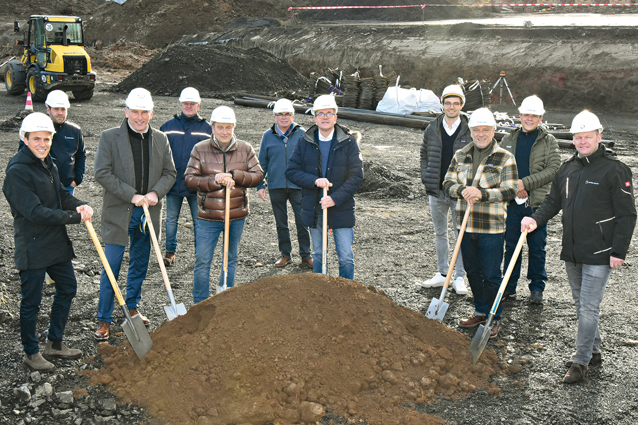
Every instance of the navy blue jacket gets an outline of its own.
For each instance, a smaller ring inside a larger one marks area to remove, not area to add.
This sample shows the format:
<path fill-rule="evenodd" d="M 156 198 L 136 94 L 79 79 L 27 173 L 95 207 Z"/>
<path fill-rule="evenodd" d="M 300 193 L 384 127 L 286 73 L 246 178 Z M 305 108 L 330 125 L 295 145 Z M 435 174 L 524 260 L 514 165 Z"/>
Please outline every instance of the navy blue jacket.
<path fill-rule="evenodd" d="M 288 138 L 287 143 L 284 143 L 277 130 L 277 124 L 275 123 L 272 128 L 264 132 L 259 149 L 259 162 L 264 171 L 264 179 L 256 190 L 264 189 L 266 185 L 265 183 L 267 179 L 269 189 L 300 189 L 299 186 L 291 182 L 286 178 L 285 173 L 288 163 L 288 159 L 292 154 L 298 142 L 305 135 L 305 130 L 297 124 L 293 123 L 293 129 Z"/>
<path fill-rule="evenodd" d="M 85 204 L 72 196 L 62 185 L 55 165 L 50 155 L 45 158 L 46 165 L 41 161 L 25 146 L 9 161 L 3 186 L 3 192 L 10 206 L 14 220 L 15 262 L 17 270 L 39 269 L 70 260 L 75 256 L 65 225 L 81 223 L 81 215 L 75 210 L 79 206 Z"/>
<path fill-rule="evenodd" d="M 363 167 L 362 158 L 356 140 L 351 136 L 346 128 L 336 124 L 330 151 L 326 176 L 321 176 L 321 156 L 320 149 L 316 140 L 317 126 L 312 126 L 298 143 L 291 157 L 285 174 L 288 179 L 302 188 L 302 220 L 304 225 L 313 228 L 317 226 L 317 218 L 321 212 L 320 201 L 323 190 L 315 186 L 316 178 L 325 177 L 334 185 L 327 191 L 336 205 L 328 209 L 328 227 L 333 228 L 349 228 L 355 226 L 355 204 L 354 195 L 363 181 Z"/>
<path fill-rule="evenodd" d="M 186 117 L 183 113 L 179 115 L 176 114 L 173 119 L 169 120 L 160 127 L 160 131 L 164 132 L 167 136 L 170 144 L 177 174 L 175 183 L 168 193 L 170 195 L 185 197 L 196 196 L 196 192 L 192 192 L 185 186 L 184 179 L 184 175 L 193 147 L 199 142 L 211 138 L 212 133 L 212 129 L 205 119 L 198 115 L 191 117 Z"/>

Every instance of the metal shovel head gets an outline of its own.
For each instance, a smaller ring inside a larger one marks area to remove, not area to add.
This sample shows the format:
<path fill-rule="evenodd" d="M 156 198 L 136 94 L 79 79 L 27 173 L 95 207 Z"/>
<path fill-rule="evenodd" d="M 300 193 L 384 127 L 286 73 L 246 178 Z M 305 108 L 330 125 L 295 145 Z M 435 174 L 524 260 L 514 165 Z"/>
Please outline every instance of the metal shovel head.
<path fill-rule="evenodd" d="M 473 360 L 473 364 L 476 364 L 486 346 L 491 334 L 492 329 L 491 322 L 485 326 L 480 324 L 477 332 L 472 340 L 469 350 L 472 356 Z"/>
<path fill-rule="evenodd" d="M 151 337 L 139 314 L 137 314 L 131 317 L 131 322 L 127 319 L 123 322 L 121 326 L 124 331 L 131 346 L 139 358 L 141 358 L 150 351 L 153 344 Z"/>
<path fill-rule="evenodd" d="M 174 309 L 173 306 L 164 306 L 164 309 L 168 319 L 170 321 L 176 318 L 177 316 L 186 314 L 186 309 L 184 304 L 180 303 L 175 305 Z"/>
<path fill-rule="evenodd" d="M 433 298 L 427 311 L 426 316 L 427 318 L 435 320 L 442 322 L 448 308 L 449 304 L 444 302 L 440 302 L 440 300 L 436 298 Z"/>

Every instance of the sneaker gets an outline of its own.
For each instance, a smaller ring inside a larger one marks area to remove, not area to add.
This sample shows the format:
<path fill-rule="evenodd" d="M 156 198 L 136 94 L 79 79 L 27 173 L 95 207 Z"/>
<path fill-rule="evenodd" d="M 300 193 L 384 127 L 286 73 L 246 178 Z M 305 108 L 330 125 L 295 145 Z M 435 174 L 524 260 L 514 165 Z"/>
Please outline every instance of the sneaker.
<path fill-rule="evenodd" d="M 482 315 L 476 315 L 472 314 L 469 318 L 461 320 L 459 323 L 459 326 L 469 328 L 478 326 L 478 325 L 486 323 L 486 317 Z"/>
<path fill-rule="evenodd" d="M 587 373 L 588 367 L 577 363 L 573 363 L 566 375 L 564 376 L 563 381 L 565 383 L 574 383 L 582 381 L 585 377 Z"/>
<path fill-rule="evenodd" d="M 593 353 L 589 363 L 587 367 L 592 367 L 599 366 L 602 362 L 602 358 L 601 353 Z M 565 366 L 569 368 L 571 367 L 573 363 L 573 359 L 571 359 L 566 362 L 565 361 Z"/>
<path fill-rule="evenodd" d="M 109 339 L 110 333 L 110 323 L 105 321 L 98 321 L 98 327 L 97 331 L 93 335 L 95 340 L 98 341 L 106 341 Z"/>
<path fill-rule="evenodd" d="M 49 362 L 41 356 L 40 352 L 30 355 L 25 354 L 23 360 L 25 365 L 29 367 L 31 370 L 44 372 L 53 370 L 55 369 L 55 365 Z"/>
<path fill-rule="evenodd" d="M 48 339 L 47 340 L 46 345 L 43 355 L 49 357 L 54 357 L 66 359 L 77 359 L 82 356 L 82 352 L 77 349 L 71 349 L 66 346 L 63 342 L 56 343 Z"/>
<path fill-rule="evenodd" d="M 542 304 L 543 300 L 543 293 L 540 291 L 531 291 L 530 298 L 530 303 L 535 304 Z"/>
<path fill-rule="evenodd" d="M 442 275 L 443 274 L 437 272 L 433 278 L 425 281 L 419 284 L 418 285 L 425 288 L 442 287 L 445 283 L 446 277 Z"/>
<path fill-rule="evenodd" d="M 458 277 L 454 280 L 453 284 L 453 288 L 456 293 L 460 295 L 464 295 L 468 294 L 468 290 L 465 284 L 464 278 L 462 277 Z"/>
<path fill-rule="evenodd" d="M 175 261 L 176 256 L 175 252 L 169 252 L 167 251 L 165 256 L 163 259 L 164 265 L 167 267 L 169 267 L 173 265 Z"/>

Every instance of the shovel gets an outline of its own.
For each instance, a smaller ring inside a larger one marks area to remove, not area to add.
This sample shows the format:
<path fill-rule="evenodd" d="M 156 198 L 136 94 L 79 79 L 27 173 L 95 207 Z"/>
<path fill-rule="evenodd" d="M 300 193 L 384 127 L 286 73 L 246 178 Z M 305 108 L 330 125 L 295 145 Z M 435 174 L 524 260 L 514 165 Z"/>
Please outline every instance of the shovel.
<path fill-rule="evenodd" d="M 223 285 L 221 291 L 225 291 L 227 289 L 228 271 L 228 263 L 229 241 L 230 210 L 230 201 L 231 189 L 226 185 L 225 192 L 225 204 L 224 233 L 224 237 L 223 241 L 224 245 L 223 268 Z"/>
<path fill-rule="evenodd" d="M 448 310 L 449 304 L 444 302 L 445 297 L 455 266 L 456 261 L 461 245 L 461 243 L 472 207 L 471 205 L 467 205 L 467 206 L 459 233 L 457 237 L 455 248 L 450 262 L 446 278 L 443 287 L 441 295 L 439 299 L 433 298 L 425 316 L 430 319 L 435 319 L 442 322 L 447 310 Z"/>
<path fill-rule="evenodd" d="M 492 331 L 491 323 L 500 303 L 501 299 L 506 287 L 525 240 L 528 232 L 527 228 L 521 235 L 511 259 L 492 307 L 485 325 L 480 325 L 477 332 L 472 340 L 469 350 L 472 356 L 474 365 L 476 364 L 488 342 Z"/>
<path fill-rule="evenodd" d="M 152 222 L 148 206 L 144 202 L 143 208 L 147 218 L 146 220 L 154 247 L 160 267 L 165 285 L 171 305 L 169 306 L 164 306 L 165 312 L 169 321 L 174 319 L 179 315 L 186 315 L 186 309 L 183 303 L 176 304 L 164 263 L 162 258 L 160 249 Z"/>
<path fill-rule="evenodd" d="M 328 219 L 328 210 L 326 207 L 323 211 L 323 217 L 322 240 L 322 274 L 326 275 L 328 274 L 327 265 L 327 247 L 328 225 L 327 223 Z M 328 187 L 323 187 L 323 197 L 328 197 Z M 333 184 L 328 184 L 330 188 Z"/>
<path fill-rule="evenodd" d="M 102 262 L 107 275 L 117 298 L 119 304 L 124 312 L 125 320 L 121 326 L 131 346 L 140 359 L 151 349 L 153 342 L 139 314 L 131 316 L 125 304 L 121 293 L 114 276 L 95 231 L 90 221 L 86 221 L 85 223 Z"/>

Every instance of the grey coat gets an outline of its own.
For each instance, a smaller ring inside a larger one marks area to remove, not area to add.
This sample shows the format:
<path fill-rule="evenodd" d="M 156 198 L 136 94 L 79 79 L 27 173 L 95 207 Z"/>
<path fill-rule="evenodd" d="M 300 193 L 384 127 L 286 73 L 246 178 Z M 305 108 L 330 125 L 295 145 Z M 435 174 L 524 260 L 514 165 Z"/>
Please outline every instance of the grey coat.
<path fill-rule="evenodd" d="M 126 118 L 121 126 L 104 131 L 101 135 L 95 159 L 94 172 L 95 179 L 103 188 L 103 205 L 101 219 L 103 243 L 125 246 L 129 244 L 128 227 L 134 206 L 131 200 L 136 193 L 133 157 L 128 134 L 128 124 Z M 149 191 L 155 191 L 160 201 L 156 205 L 149 208 L 154 229 L 159 240 L 161 225 L 162 199 L 172 187 L 176 179 L 176 171 L 169 143 L 165 134 L 155 129 L 151 129 L 152 133 L 150 145 L 151 152 L 149 176 Z"/>

